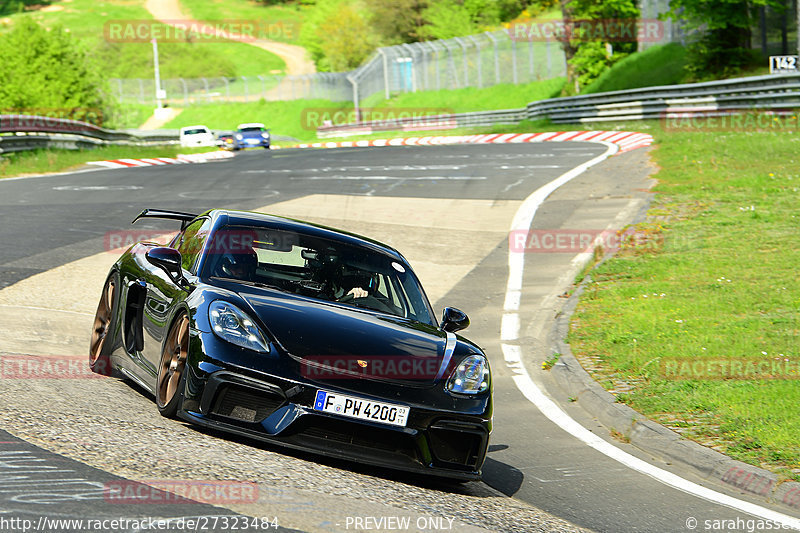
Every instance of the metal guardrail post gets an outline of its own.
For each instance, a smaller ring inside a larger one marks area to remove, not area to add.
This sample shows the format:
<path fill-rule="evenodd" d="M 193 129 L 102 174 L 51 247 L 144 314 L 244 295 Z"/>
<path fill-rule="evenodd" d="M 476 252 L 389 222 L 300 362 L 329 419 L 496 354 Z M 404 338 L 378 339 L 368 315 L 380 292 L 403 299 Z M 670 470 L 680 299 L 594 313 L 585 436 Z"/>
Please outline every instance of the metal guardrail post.
<path fill-rule="evenodd" d="M 200 79 L 202 79 L 204 86 L 204 95 L 207 103 L 210 103 L 209 86 L 207 78 L 204 77 Z"/>
<path fill-rule="evenodd" d="M 500 83 L 499 58 L 498 43 L 496 39 L 491 32 L 485 32 L 485 33 L 493 43 L 494 47 L 495 74 L 495 85 Z"/>
<path fill-rule="evenodd" d="M 246 76 L 241 76 L 242 79 L 244 83 L 244 101 L 247 102 L 249 101 L 248 85 L 248 81 Z"/>
<path fill-rule="evenodd" d="M 482 77 L 482 59 L 480 42 L 473 36 L 471 35 L 467 37 L 472 41 L 476 48 L 477 68 L 478 88 L 483 88 Z"/>
<path fill-rule="evenodd" d="M 534 80 L 534 57 L 533 40 L 529 38 L 528 43 L 528 47 L 529 69 L 529 81 Z"/>
<path fill-rule="evenodd" d="M 229 83 L 227 77 L 220 77 L 224 83 L 225 84 L 226 98 L 227 102 L 231 102 L 230 93 L 230 88 Z"/>
<path fill-rule="evenodd" d="M 467 62 L 467 51 L 466 46 L 461 38 L 455 36 L 454 39 L 459 45 L 462 49 L 463 68 L 464 74 L 464 87 L 468 87 L 469 85 L 468 69 Z"/>
<path fill-rule="evenodd" d="M 353 98 L 356 122 L 360 122 L 359 92 L 358 91 L 358 83 L 354 77 L 348 74 L 346 79 L 352 84 L 353 90 Z"/>
<path fill-rule="evenodd" d="M 382 57 L 383 67 L 384 87 L 385 91 L 385 99 L 389 100 L 390 96 L 390 92 L 388 72 L 388 59 L 386 54 L 383 48 L 378 48 L 377 51 Z"/>
<path fill-rule="evenodd" d="M 182 78 L 178 78 L 182 84 L 183 91 L 184 107 L 188 106 L 189 105 L 188 94 L 188 89 L 186 81 Z"/>
<path fill-rule="evenodd" d="M 440 71 L 440 57 L 439 50 L 436 46 L 432 40 L 430 44 L 435 52 L 436 56 L 435 66 L 436 72 L 437 90 L 441 90 Z"/>
<path fill-rule="evenodd" d="M 454 82 L 454 86 L 459 89 L 459 83 L 458 79 L 457 70 L 455 66 L 455 62 L 453 56 L 452 50 L 445 39 L 442 43 L 448 53 L 448 57 L 447 61 L 448 69 L 452 74 Z"/>
<path fill-rule="evenodd" d="M 510 39 L 511 48 L 512 56 L 512 79 L 514 84 L 518 83 L 517 63 L 516 40 Z"/>

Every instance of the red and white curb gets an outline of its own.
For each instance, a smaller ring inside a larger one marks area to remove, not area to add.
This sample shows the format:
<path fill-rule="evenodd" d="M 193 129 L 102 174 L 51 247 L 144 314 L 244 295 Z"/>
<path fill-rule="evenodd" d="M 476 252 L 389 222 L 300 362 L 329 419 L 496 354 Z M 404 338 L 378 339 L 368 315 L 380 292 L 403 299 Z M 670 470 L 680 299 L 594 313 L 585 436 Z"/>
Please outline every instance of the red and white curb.
<path fill-rule="evenodd" d="M 644 133 L 625 131 L 569 131 L 562 132 L 491 134 L 479 134 L 456 136 L 424 136 L 366 140 L 305 143 L 282 147 L 273 145 L 271 149 L 290 148 L 333 148 L 358 147 L 451 145 L 452 144 L 491 144 L 581 141 L 590 142 L 604 142 L 617 145 L 620 153 L 653 144 L 653 136 Z M 234 158 L 233 152 L 219 150 L 211 153 L 181 154 L 174 158 L 121 159 L 89 162 L 89 164 L 110 168 L 122 168 L 191 163 L 203 163 L 208 161 Z"/>
<path fill-rule="evenodd" d="M 168 165 L 194 163 L 204 163 L 208 161 L 232 158 L 234 155 L 230 152 L 220 150 L 214 152 L 190 154 L 180 154 L 175 158 L 162 157 L 158 158 L 123 159 L 87 162 L 91 165 L 95 165 L 111 169 L 137 167 Z"/>
<path fill-rule="evenodd" d="M 547 142 L 586 141 L 597 142 L 601 141 L 616 144 L 621 152 L 632 150 L 640 147 L 652 145 L 653 139 L 652 135 L 638 132 L 622 131 L 569 131 L 562 132 L 491 134 L 478 134 L 458 136 L 437 136 L 407 137 L 387 139 L 377 139 L 354 141 L 345 141 L 310 143 L 305 143 L 288 146 L 282 148 L 330 148 L 353 147 L 391 146 L 414 146 L 464 144 L 487 144 Z M 275 150 L 281 147 L 273 146 Z"/>

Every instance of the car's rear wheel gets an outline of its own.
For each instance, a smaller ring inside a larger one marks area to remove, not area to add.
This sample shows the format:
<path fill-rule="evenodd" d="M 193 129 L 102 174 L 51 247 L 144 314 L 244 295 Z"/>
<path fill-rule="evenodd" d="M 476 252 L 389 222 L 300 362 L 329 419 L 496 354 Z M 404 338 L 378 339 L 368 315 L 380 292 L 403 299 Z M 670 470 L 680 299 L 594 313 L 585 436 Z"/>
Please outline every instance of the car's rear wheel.
<path fill-rule="evenodd" d="M 115 280 L 115 276 L 111 275 L 106 281 L 95 315 L 89 350 L 89 363 L 92 371 L 104 375 L 111 375 L 109 356 L 112 347 L 109 338 L 112 327 L 112 321 L 118 300 L 117 289 L 118 285 Z"/>
<path fill-rule="evenodd" d="M 184 311 L 174 322 L 168 333 L 161 356 L 156 385 L 156 402 L 160 413 L 166 417 L 174 417 L 182 401 L 183 389 L 185 382 L 185 374 L 189 343 L 189 317 Z"/>

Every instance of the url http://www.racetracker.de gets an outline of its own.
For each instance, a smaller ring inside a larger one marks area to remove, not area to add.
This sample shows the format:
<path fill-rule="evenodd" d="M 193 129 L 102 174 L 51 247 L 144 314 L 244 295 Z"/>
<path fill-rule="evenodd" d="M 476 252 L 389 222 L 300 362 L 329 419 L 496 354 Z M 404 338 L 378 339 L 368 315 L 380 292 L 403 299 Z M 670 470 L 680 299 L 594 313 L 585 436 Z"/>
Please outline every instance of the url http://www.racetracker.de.
<path fill-rule="evenodd" d="M 277 517 L 253 517 L 238 515 L 221 515 L 219 516 L 204 516 L 169 518 L 142 517 L 136 518 L 114 518 L 92 519 L 58 518 L 43 516 L 33 519 L 0 516 L 0 531 L 11 533 L 26 533 L 30 532 L 47 533 L 88 532 L 102 533 L 124 531 L 167 531 L 185 533 L 196 533 L 220 531 L 265 531 L 276 530 L 280 527 Z"/>

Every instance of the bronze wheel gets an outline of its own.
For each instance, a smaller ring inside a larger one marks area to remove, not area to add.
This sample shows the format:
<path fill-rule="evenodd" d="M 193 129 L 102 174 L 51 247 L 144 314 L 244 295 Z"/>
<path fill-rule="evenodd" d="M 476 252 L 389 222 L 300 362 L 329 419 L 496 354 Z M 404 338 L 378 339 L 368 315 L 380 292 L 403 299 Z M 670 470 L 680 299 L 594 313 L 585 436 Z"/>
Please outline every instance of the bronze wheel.
<path fill-rule="evenodd" d="M 183 313 L 175 322 L 169 332 L 163 349 L 158 372 L 156 387 L 156 401 L 160 412 L 164 415 L 170 417 L 174 416 L 181 396 L 180 389 L 187 359 L 189 342 L 189 317 Z"/>
<path fill-rule="evenodd" d="M 101 365 L 107 365 L 107 350 L 105 350 L 107 337 L 110 332 L 116 294 L 116 284 L 113 278 L 110 277 L 105 284 L 94 319 L 93 329 L 90 341 L 89 360 L 91 369 L 96 372 L 103 373 L 107 373 L 108 368 L 100 368 Z"/>

